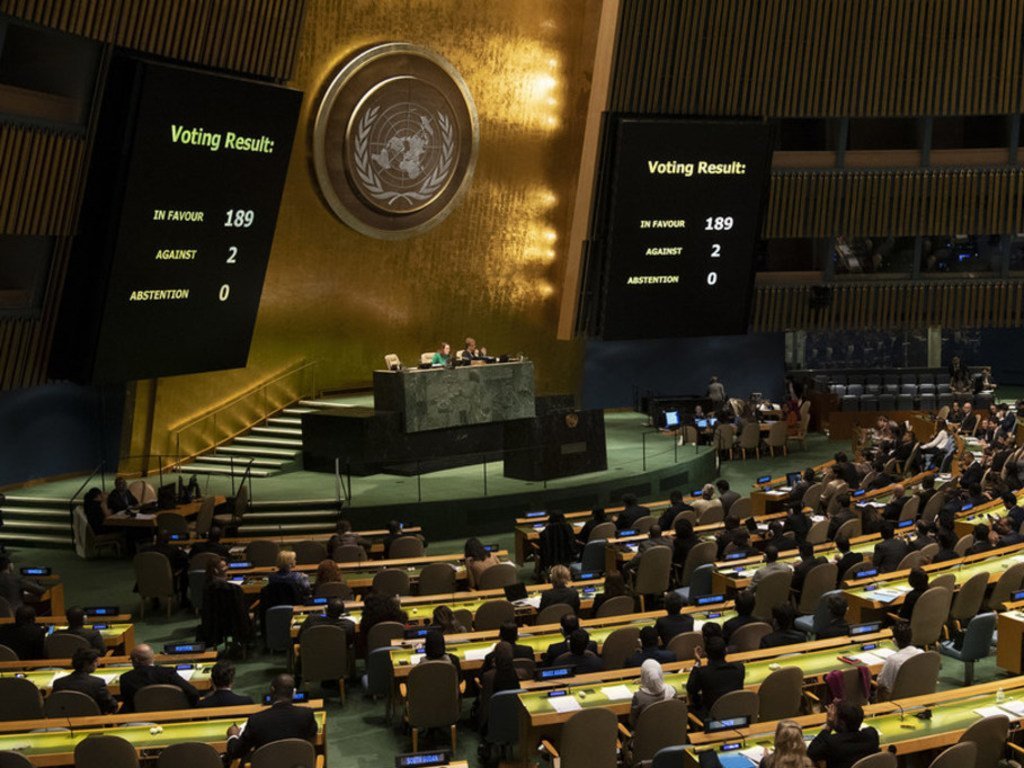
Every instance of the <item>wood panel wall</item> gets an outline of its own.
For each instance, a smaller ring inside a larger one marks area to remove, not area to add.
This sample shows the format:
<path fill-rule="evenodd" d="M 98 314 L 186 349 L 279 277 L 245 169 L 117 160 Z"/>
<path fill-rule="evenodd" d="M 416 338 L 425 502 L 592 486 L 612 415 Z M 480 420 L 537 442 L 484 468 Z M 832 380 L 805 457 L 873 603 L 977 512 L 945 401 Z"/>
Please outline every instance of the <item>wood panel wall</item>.
<path fill-rule="evenodd" d="M 832 117 L 1003 114 L 1021 111 L 1024 32 L 1024 2 L 1012 0 L 625 0 L 621 17 L 617 64 L 610 95 L 610 110 L 623 112 L 782 117 L 828 116 Z"/>
<path fill-rule="evenodd" d="M 0 13 L 34 24 L 94 40 L 102 44 L 132 49 L 186 63 L 281 82 L 290 78 L 307 0 L 0 0 Z M 79 132 L 7 123 L 0 116 L 0 235 L 50 236 L 57 239 L 40 311 L 34 316 L 0 317 L 0 391 L 37 385 L 46 381 L 46 369 L 72 238 L 75 233 L 91 138 Z"/>
<path fill-rule="evenodd" d="M 864 330 L 920 328 L 937 325 L 950 328 L 1018 327 L 1024 322 L 1024 284 L 1020 281 L 980 280 L 923 283 L 842 283 L 831 286 L 831 304 L 819 310 L 811 306 L 812 285 L 757 286 L 751 323 L 753 332 L 778 332 L 795 329 L 818 330 Z"/>
<path fill-rule="evenodd" d="M 849 236 L 887 236 L 948 235 L 952 233 L 996 234 L 1024 232 L 1024 168 L 1002 169 L 919 170 L 864 172 L 802 172 L 773 174 L 762 232 L 764 238 L 826 238 L 841 234 Z"/>
<path fill-rule="evenodd" d="M 304 0 L 0 0 L 0 12 L 53 29 L 78 35 L 102 42 L 186 62 L 282 81 L 290 78 L 305 6 Z"/>

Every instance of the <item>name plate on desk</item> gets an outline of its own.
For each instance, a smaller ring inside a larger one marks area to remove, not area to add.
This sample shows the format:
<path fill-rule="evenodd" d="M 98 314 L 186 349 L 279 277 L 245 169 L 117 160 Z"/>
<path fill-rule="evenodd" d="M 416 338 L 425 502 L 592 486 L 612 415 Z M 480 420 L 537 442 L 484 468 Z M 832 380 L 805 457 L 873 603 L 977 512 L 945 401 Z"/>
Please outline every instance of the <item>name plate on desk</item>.
<path fill-rule="evenodd" d="M 534 370 L 532 360 L 488 365 L 401 371 L 374 371 L 374 407 L 379 411 L 391 411 L 401 414 L 404 432 L 409 433 L 530 418 L 535 416 Z"/>

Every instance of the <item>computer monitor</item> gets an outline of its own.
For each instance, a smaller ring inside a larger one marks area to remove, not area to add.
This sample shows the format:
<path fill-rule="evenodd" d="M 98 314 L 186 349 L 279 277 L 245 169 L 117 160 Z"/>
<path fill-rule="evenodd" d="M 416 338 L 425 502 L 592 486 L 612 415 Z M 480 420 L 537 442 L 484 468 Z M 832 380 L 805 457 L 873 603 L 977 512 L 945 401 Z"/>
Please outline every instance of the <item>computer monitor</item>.
<path fill-rule="evenodd" d="M 506 599 L 512 602 L 524 599 L 527 597 L 527 592 L 526 585 L 520 582 L 515 583 L 504 586 L 504 592 Z"/>
<path fill-rule="evenodd" d="M 797 472 L 791 472 L 786 474 L 786 484 L 791 487 L 796 485 L 800 481 L 802 476 L 800 472 L 796 471 Z"/>
<path fill-rule="evenodd" d="M 664 411 L 665 428 L 669 429 L 676 428 L 680 425 L 680 419 L 679 412 L 675 410 L 670 411 Z"/>
<path fill-rule="evenodd" d="M 708 428 L 709 424 L 708 419 L 695 419 L 695 425 L 698 429 L 702 430 Z"/>

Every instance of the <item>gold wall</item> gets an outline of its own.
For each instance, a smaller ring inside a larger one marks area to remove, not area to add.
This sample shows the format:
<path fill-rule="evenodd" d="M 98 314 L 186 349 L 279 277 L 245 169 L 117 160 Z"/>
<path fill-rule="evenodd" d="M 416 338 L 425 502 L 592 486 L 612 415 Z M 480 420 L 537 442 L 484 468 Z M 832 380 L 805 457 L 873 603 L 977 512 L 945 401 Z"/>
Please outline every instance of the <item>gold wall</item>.
<path fill-rule="evenodd" d="M 320 389 L 335 390 L 367 387 L 386 353 L 397 352 L 408 365 L 443 339 L 458 347 L 471 334 L 492 353 L 524 353 L 536 362 L 538 392 L 576 391 L 582 356 L 582 344 L 555 340 L 557 317 L 593 61 L 600 2 L 596 0 L 344 0 L 315 0 L 307 6 L 290 85 L 306 92 L 247 369 L 169 378 L 136 388 L 131 453 L 172 453 L 171 429 L 304 360 L 320 360 L 317 377 Z M 386 41 L 405 41 L 429 47 L 449 59 L 465 78 L 480 115 L 480 151 L 471 191 L 447 220 L 423 236 L 400 242 L 375 240 L 356 233 L 332 216 L 317 196 L 310 165 L 309 133 L 318 95 L 340 63 L 359 48 Z"/>

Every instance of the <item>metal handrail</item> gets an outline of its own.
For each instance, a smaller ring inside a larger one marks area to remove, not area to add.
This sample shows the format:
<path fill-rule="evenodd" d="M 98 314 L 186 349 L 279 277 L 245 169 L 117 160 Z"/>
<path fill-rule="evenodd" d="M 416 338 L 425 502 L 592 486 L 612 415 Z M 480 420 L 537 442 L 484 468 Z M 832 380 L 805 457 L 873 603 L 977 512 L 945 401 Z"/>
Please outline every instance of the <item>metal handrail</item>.
<path fill-rule="evenodd" d="M 307 361 L 264 381 L 229 401 L 172 429 L 175 442 L 175 452 L 178 463 L 193 458 L 201 453 L 229 440 L 256 425 L 267 420 L 271 415 L 267 401 L 267 391 L 271 386 L 308 369 L 315 370 L 319 363 L 318 360 Z M 182 434 L 207 421 L 212 419 L 215 425 L 217 416 L 225 411 L 257 396 L 262 396 L 263 400 L 262 417 L 247 424 L 240 430 L 233 434 L 224 436 L 222 440 L 193 453 L 182 454 L 181 441 Z M 307 389 L 300 389 L 301 393 L 299 399 L 317 394 L 316 379 L 314 374 L 312 386 Z"/>
<path fill-rule="evenodd" d="M 106 463 L 103 459 L 92 472 L 82 483 L 69 500 L 69 512 L 73 512 L 75 505 L 75 500 L 82 491 L 98 473 L 104 470 Z M 102 484 L 105 490 L 105 472 Z"/>

